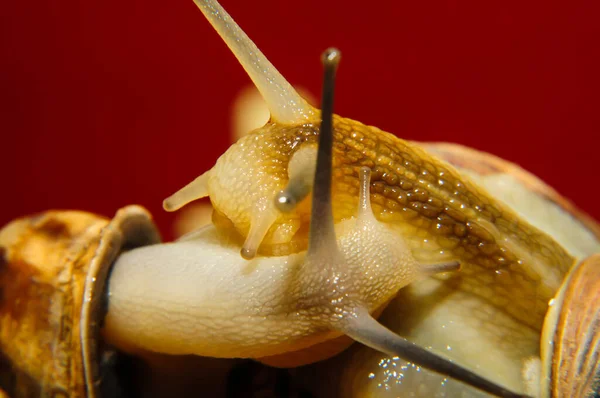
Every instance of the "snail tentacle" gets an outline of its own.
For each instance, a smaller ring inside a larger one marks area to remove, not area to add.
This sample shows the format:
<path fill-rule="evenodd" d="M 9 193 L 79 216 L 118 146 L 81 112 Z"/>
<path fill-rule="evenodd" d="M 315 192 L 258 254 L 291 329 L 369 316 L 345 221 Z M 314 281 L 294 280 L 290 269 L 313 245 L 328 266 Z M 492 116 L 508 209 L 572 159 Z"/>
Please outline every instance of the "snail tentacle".
<path fill-rule="evenodd" d="M 330 245 L 335 243 L 336 239 L 331 199 L 332 159 L 333 137 L 333 108 L 335 75 L 340 59 L 340 51 L 331 47 L 323 54 L 324 74 L 322 101 L 321 124 L 318 145 L 313 187 L 311 219 L 310 227 L 308 256 L 323 244 Z"/>
<path fill-rule="evenodd" d="M 171 212 L 175 211 L 195 200 L 209 196 L 208 181 L 212 169 L 204 173 L 170 196 L 163 201 L 163 206 L 164 210 Z"/>
<path fill-rule="evenodd" d="M 306 122 L 315 118 L 315 109 L 306 102 L 267 59 L 257 47 L 220 5 L 216 0 L 194 0 L 195 3 L 231 50 L 261 93 L 269 108 L 272 118 L 283 124 L 290 124 Z"/>
<path fill-rule="evenodd" d="M 457 364 L 437 355 L 418 345 L 411 342 L 391 331 L 382 325 L 364 310 L 360 309 L 354 311 L 354 316 L 347 318 L 342 325 L 341 331 L 358 342 L 391 356 L 397 356 L 414 363 L 419 366 L 429 369 L 490 393 L 502 397 L 526 397 L 525 395 L 517 394 L 498 385 Z"/>
<path fill-rule="evenodd" d="M 312 189 L 317 155 L 317 148 L 311 144 L 298 149 L 291 158 L 288 164 L 288 172 L 289 180 L 285 188 L 276 195 L 275 202 L 277 209 L 283 213 L 288 213 L 295 209 L 298 204 L 309 195 Z"/>
<path fill-rule="evenodd" d="M 357 227 L 360 228 L 368 227 L 369 224 L 377 222 L 372 210 L 370 198 L 370 190 L 371 170 L 367 167 L 362 167 L 359 171 L 359 201 L 357 221 Z M 460 263 L 457 261 L 449 261 L 449 262 L 421 265 L 419 267 L 419 272 L 423 275 L 427 275 L 428 276 L 446 272 L 458 271 L 460 268 Z"/>
<path fill-rule="evenodd" d="M 240 252 L 242 257 L 247 260 L 251 260 L 256 256 L 258 249 L 266 234 L 271 227 L 278 216 L 278 212 L 273 202 L 263 198 L 255 204 L 256 209 L 251 218 L 250 229 Z"/>

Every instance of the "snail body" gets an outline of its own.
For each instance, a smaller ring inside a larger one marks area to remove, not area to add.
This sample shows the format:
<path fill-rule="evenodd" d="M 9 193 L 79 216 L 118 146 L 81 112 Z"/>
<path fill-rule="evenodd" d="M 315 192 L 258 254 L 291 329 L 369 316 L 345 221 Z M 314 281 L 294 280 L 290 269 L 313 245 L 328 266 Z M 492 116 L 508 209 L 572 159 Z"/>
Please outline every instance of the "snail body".
<path fill-rule="evenodd" d="M 159 246 L 152 246 L 123 254 L 114 266 L 109 294 L 111 310 L 106 317 L 106 333 L 126 338 L 142 348 L 172 354 L 192 354 L 216 357 L 240 357 L 257 358 L 282 354 L 304 348 L 342 334 L 330 331 L 328 318 L 336 315 L 336 306 L 326 304 L 334 298 L 324 292 L 330 274 L 319 275 L 318 270 L 307 265 L 307 253 L 303 252 L 282 257 L 265 257 L 247 261 L 240 256 L 239 247 L 211 225 L 196 234 L 194 238 Z M 376 283 L 360 283 L 345 288 L 360 290 L 360 295 L 367 298 L 368 307 L 371 312 L 386 303 L 398 289 L 414 279 L 419 272 L 418 265 L 400 236 L 393 229 L 380 226 L 368 213 L 356 220 L 340 224 L 338 230 L 344 231 L 338 241 L 342 254 L 352 260 L 347 263 L 347 273 L 351 279 L 364 272 Z M 168 266 L 174 262 L 180 264 L 177 271 Z M 178 316 L 177 307 L 181 308 L 181 317 Z"/>
<path fill-rule="evenodd" d="M 163 202 L 166 210 L 176 210 L 195 199 L 208 196 L 214 207 L 213 224 L 174 242 L 160 245 L 147 216 L 117 216 L 110 224 L 104 219 L 86 230 L 84 266 L 78 280 L 101 280 L 100 294 L 71 287 L 83 321 L 92 311 L 94 322 L 81 321 L 81 334 L 71 342 L 73 363 L 90 363 L 87 342 L 98 340 L 97 325 L 102 320 L 102 341 L 132 355 L 162 354 L 255 359 L 275 366 L 294 367 L 328 359 L 324 366 L 335 364 L 338 380 L 359 380 L 363 387 L 344 392 L 334 388 L 333 395 L 372 394 L 365 374 L 378 378 L 372 359 L 381 355 L 431 370 L 411 373 L 387 390 L 390 394 L 423 392 L 423 386 L 442 383 L 441 392 L 481 394 L 472 387 L 501 396 L 541 395 L 582 396 L 597 388 L 598 365 L 594 324 L 599 297 L 595 294 L 596 256 L 580 261 L 600 249 L 598 227 L 564 203 L 543 184 L 506 164 L 463 148 L 407 142 L 388 133 L 332 114 L 332 89 L 324 90 L 323 110 L 314 109 L 290 86 L 215 0 L 195 0 L 197 4 L 240 61 L 267 102 L 272 120 L 237 142 L 218 159 L 215 166 Z M 88 366 L 71 373 L 81 376 L 69 394 L 94 396 L 97 371 Z M 2 233 L 0 241 L 14 264 L 13 235 L 34 239 L 31 232 L 17 233 L 11 224 Z M 324 55 L 326 83 L 332 81 L 340 54 L 333 50 Z M 94 297 L 106 297 L 106 311 L 85 309 L 85 299 L 95 303 Z M 19 368 L 19 349 L 11 355 L 4 332 L 2 349 Z M 587 330 L 586 343 L 573 349 L 579 325 Z M 509 175 L 517 181 L 506 187 L 487 175 Z M 539 216 L 524 203 L 536 203 L 548 212 Z M 353 348 L 336 357 L 355 340 L 370 348 Z M 35 380 L 43 380 L 35 365 L 28 365 Z M 52 262 L 57 269 L 71 264 L 63 258 Z M 577 360 L 578 367 L 566 366 L 562 356 Z M 472 348 L 461 343 L 463 332 L 471 337 Z M 308 385 L 316 381 L 298 371 Z M 556 223 L 566 226 L 563 234 L 555 230 Z M 564 316 L 575 307 L 579 317 Z M 317 380 L 317 394 L 327 388 Z M 521 191 L 523 202 L 510 200 Z M 568 388 L 556 387 L 565 377 Z M 489 346 L 489 355 L 476 354 Z M 2 319 L 3 332 L 11 320 Z M 49 251 L 45 245 L 30 250 Z M 61 333 L 50 327 L 50 337 Z M 55 271 L 51 280 L 61 282 Z M 66 241 L 80 242 L 71 235 Z M 382 311 L 382 323 L 375 320 Z"/>

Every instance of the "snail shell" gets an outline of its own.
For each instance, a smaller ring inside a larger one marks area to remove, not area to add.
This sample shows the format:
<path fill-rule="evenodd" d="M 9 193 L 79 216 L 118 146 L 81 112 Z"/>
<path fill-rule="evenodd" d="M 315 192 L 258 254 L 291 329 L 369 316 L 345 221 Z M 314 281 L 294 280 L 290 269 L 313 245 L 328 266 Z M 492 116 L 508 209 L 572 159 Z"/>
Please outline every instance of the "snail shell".
<path fill-rule="evenodd" d="M 138 206 L 129 206 L 119 211 L 112 221 L 89 213 L 74 211 L 49 211 L 39 215 L 13 221 L 0 230 L 0 285 L 2 296 L 0 307 L 0 341 L 3 369 L 0 387 L 11 397 L 49 396 L 56 397 L 97 397 L 101 374 L 99 357 L 102 348 L 99 336 L 99 330 L 105 310 L 104 289 L 110 266 L 122 249 L 159 242 L 159 235 L 147 212 Z"/>
<path fill-rule="evenodd" d="M 578 263 L 565 279 L 556 297 L 551 303 L 544 327 L 542 338 L 542 396 L 571 397 L 589 397 L 600 392 L 600 254 L 596 254 Z"/>

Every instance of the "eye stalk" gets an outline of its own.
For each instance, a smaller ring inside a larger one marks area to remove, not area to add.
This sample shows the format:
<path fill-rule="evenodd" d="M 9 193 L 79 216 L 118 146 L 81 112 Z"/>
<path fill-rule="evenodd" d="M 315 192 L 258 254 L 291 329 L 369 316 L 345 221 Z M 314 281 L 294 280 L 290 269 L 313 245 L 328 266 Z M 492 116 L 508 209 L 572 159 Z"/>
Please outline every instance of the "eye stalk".
<path fill-rule="evenodd" d="M 323 53 L 322 60 L 324 68 L 324 77 L 322 93 L 322 102 L 321 123 L 318 146 L 316 168 L 314 177 L 311 218 L 309 240 L 309 252 L 315 249 L 323 242 L 335 242 L 335 236 L 331 197 L 332 161 L 333 135 L 333 109 L 335 82 L 336 73 L 341 57 L 340 51 L 334 48 L 329 48 Z"/>
<path fill-rule="evenodd" d="M 306 102 L 275 68 L 218 2 L 211 0 L 194 0 L 195 3 L 224 41 L 246 71 L 265 100 L 269 108 L 272 118 L 280 123 L 289 125 L 311 121 L 315 119 L 316 110 Z"/>

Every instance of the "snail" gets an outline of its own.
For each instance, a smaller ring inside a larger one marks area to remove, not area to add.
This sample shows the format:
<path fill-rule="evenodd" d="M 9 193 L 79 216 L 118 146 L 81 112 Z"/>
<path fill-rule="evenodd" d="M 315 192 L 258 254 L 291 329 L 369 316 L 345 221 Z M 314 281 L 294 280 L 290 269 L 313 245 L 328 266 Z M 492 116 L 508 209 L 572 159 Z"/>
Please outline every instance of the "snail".
<path fill-rule="evenodd" d="M 4 268 L 12 280 L 23 280 L 24 287 L 13 291 L 4 283 L 6 314 L 2 319 L 2 352 L 23 375 L 17 382 L 16 395 L 29 395 L 27 377 L 40 392 L 98 396 L 98 341 L 134 356 L 155 353 L 230 358 L 252 358 L 272 366 L 295 367 L 327 360 L 329 364 L 354 353 L 345 350 L 353 339 L 392 357 L 399 356 L 442 375 L 442 383 L 477 395 L 469 385 L 500 396 L 581 396 L 597 390 L 598 364 L 595 331 L 597 316 L 597 226 L 564 202 L 541 182 L 504 162 L 462 148 L 406 142 L 380 130 L 332 114 L 333 77 L 340 57 L 336 49 L 326 53 L 323 110 L 308 105 L 273 67 L 215 0 L 196 0 L 197 4 L 234 52 L 270 106 L 271 121 L 234 144 L 210 170 L 164 201 L 166 210 L 175 210 L 197 198 L 209 196 L 214 207 L 213 224 L 172 243 L 160 244 L 148 215 L 138 208 L 125 209 L 110 222 L 82 213 L 51 213 L 10 223 L 0 234 Z M 8 342 L 25 341 L 33 330 L 14 313 L 45 321 L 50 334 L 40 343 L 52 369 L 61 369 L 66 378 L 52 377 L 31 360 L 43 355 L 24 356 L 25 348 Z M 509 340 L 510 355 L 502 356 L 499 348 L 488 346 L 484 355 L 474 356 L 456 345 L 456 327 L 468 329 L 479 347 Z M 392 386 L 392 394 L 412 388 L 416 394 L 432 375 L 421 370 Z M 47 307 L 35 308 L 35 299 L 16 293 L 43 290 L 62 293 L 65 287 L 73 296 L 43 301 Z M 467 323 L 440 329 L 457 310 L 471 311 L 482 332 Z M 375 319 L 382 311 L 389 318 L 390 310 L 406 314 L 385 327 Z M 451 353 L 433 353 L 425 347 L 441 342 L 456 349 Z M 396 329 L 420 342 L 418 346 L 394 333 Z M 301 367 L 297 372 L 310 385 L 310 378 Z M 45 280 L 46 263 L 54 266 Z M 41 255 L 51 251 L 48 261 Z"/>

